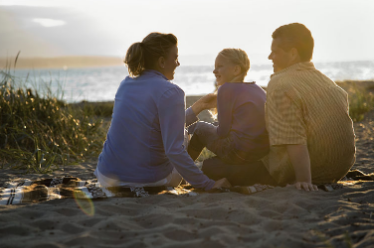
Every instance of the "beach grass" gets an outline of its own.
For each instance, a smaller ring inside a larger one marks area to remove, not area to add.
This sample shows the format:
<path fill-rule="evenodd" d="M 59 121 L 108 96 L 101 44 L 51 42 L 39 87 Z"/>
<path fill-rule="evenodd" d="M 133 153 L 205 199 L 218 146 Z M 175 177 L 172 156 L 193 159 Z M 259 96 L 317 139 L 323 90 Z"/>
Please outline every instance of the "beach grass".
<path fill-rule="evenodd" d="M 341 87 L 348 93 L 349 109 L 349 114 L 353 121 L 356 122 L 363 120 L 364 114 L 373 109 L 374 107 L 374 94 L 373 96 L 374 88 L 374 81 L 360 81 L 347 80 L 343 81 L 338 81 L 337 84 Z"/>
<path fill-rule="evenodd" d="M 71 164 L 75 162 L 81 162 L 90 157 L 97 157 L 102 148 L 105 137 L 106 130 L 102 128 L 103 118 L 99 118 L 93 117 L 92 111 L 85 108 L 74 108 L 52 94 L 49 84 L 41 83 L 44 94 L 42 96 L 38 90 L 28 87 L 24 84 L 20 84 L 16 81 L 21 81 L 14 76 L 9 68 L 0 72 L 0 113 L 0 165 L 3 169 L 6 166 L 16 169 L 21 169 L 29 173 L 33 172 L 44 173 L 57 169 L 62 165 Z"/>

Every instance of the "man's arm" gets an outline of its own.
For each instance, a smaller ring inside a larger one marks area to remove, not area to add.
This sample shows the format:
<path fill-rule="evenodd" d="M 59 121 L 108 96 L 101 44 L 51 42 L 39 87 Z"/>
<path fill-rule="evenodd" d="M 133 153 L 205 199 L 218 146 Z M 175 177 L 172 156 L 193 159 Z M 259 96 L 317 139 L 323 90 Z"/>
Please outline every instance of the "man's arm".
<path fill-rule="evenodd" d="M 288 154 L 290 161 L 293 166 L 295 172 L 295 176 L 296 180 L 295 187 L 300 190 L 303 189 L 307 191 L 316 191 L 318 190 L 317 186 L 312 184 L 311 173 L 311 169 L 309 153 L 308 149 L 306 145 L 286 145 Z"/>

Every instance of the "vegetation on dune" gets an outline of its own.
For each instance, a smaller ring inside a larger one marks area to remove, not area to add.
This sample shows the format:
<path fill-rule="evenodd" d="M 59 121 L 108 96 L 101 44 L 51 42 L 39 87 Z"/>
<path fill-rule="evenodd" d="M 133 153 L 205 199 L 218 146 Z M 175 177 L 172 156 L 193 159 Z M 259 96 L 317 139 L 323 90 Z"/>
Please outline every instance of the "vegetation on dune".
<path fill-rule="evenodd" d="M 61 165 L 69 164 L 83 160 L 90 157 L 97 157 L 102 148 L 106 130 L 102 126 L 103 122 L 102 118 L 96 118 L 86 112 L 84 108 L 74 108 L 68 105 L 63 101 L 58 99 L 52 95 L 48 84 L 44 84 L 46 94 L 42 96 L 36 90 L 22 86 L 17 85 L 15 76 L 11 74 L 9 69 L 0 72 L 0 164 L 4 169 L 4 165 L 9 165 L 14 168 L 19 169 L 25 169 L 29 172 L 37 172 L 44 173 L 56 169 Z"/>
<path fill-rule="evenodd" d="M 16 78 L 8 68 L 0 72 L 0 165 L 3 169 L 5 165 L 18 169 L 24 169 L 28 172 L 34 172 L 45 173 L 57 169 L 61 166 L 90 159 L 96 159 L 100 152 L 104 141 L 110 118 L 112 114 L 113 102 L 94 103 L 86 102 L 68 104 L 57 97 L 53 94 L 48 83 L 37 81 L 37 85 L 44 85 L 41 89 L 30 88 L 21 82 L 29 80 Z M 374 97 L 372 93 L 374 89 L 374 81 L 344 81 L 336 83 L 348 92 L 350 105 L 349 113 L 354 122 L 362 120 L 365 113 L 373 109 L 374 103 Z M 198 160 L 198 162 L 215 155 L 208 150 L 204 149 Z"/>
<path fill-rule="evenodd" d="M 364 118 L 364 114 L 373 109 L 374 105 L 374 96 L 372 92 L 374 91 L 374 81 L 357 81 L 348 80 L 344 81 L 337 82 L 338 85 L 347 91 L 348 95 L 349 107 L 349 114 L 354 122 L 359 122 Z"/>

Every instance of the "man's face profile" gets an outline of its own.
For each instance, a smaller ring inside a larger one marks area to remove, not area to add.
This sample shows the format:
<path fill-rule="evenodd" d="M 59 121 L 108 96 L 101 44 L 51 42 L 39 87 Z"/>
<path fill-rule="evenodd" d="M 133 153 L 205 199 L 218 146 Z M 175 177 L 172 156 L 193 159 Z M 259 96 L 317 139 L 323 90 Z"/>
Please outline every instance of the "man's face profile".
<path fill-rule="evenodd" d="M 286 68 L 293 64 L 294 59 L 292 55 L 292 49 L 289 50 L 291 51 L 286 51 L 281 48 L 282 40 L 282 38 L 274 38 L 272 42 L 271 49 L 271 53 L 268 57 L 269 60 L 272 60 L 273 64 L 273 68 L 274 72 L 277 72 Z"/>

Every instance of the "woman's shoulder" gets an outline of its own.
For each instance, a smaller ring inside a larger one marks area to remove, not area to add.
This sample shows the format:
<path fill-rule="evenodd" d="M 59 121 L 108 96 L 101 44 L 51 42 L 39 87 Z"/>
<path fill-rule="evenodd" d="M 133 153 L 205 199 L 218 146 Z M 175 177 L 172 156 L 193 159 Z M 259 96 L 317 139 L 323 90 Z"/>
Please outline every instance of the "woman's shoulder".
<path fill-rule="evenodd" d="M 168 91 L 183 91 L 180 87 L 172 82 L 171 82 L 161 73 L 157 71 L 153 70 L 146 70 L 143 74 L 136 78 L 134 80 L 140 83 L 145 83 L 144 86 L 149 87 L 150 87 L 156 92 L 154 93 L 158 92 L 161 94 Z"/>
<path fill-rule="evenodd" d="M 173 83 L 169 82 L 168 86 L 167 84 L 162 90 L 161 88 L 161 94 L 162 96 L 167 98 L 175 96 L 183 96 L 183 98 L 185 94 L 183 90 L 177 85 Z"/>

